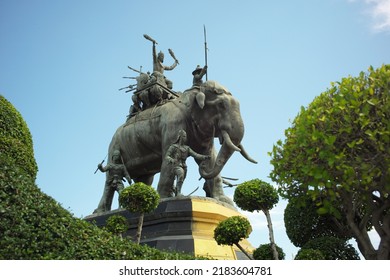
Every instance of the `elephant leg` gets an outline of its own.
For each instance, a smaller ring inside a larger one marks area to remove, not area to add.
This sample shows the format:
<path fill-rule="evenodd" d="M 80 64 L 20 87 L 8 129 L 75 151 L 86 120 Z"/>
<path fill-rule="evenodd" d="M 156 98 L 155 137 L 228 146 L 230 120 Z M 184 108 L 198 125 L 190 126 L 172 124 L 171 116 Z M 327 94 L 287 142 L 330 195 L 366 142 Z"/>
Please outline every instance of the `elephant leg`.
<path fill-rule="evenodd" d="M 134 182 L 142 182 L 147 185 L 152 186 L 153 181 L 154 177 L 154 175 L 144 175 L 146 176 L 137 177 L 139 178 L 134 178 Z"/>
<path fill-rule="evenodd" d="M 209 179 L 205 181 L 203 190 L 204 189 L 206 193 L 206 196 L 209 197 L 216 199 L 220 201 L 234 206 L 234 204 L 232 200 L 224 194 L 222 182 L 222 178 L 219 174 L 218 176 L 212 179 Z"/>
<path fill-rule="evenodd" d="M 174 181 L 175 177 L 171 166 L 167 163 L 163 162 L 160 174 L 160 177 L 157 190 L 161 198 L 173 197 L 173 189 Z"/>
<path fill-rule="evenodd" d="M 109 185 L 111 184 L 106 183 L 104 189 L 102 197 L 97 208 L 98 209 L 95 209 L 93 213 L 102 213 L 108 211 L 110 211 L 115 190 Z"/>

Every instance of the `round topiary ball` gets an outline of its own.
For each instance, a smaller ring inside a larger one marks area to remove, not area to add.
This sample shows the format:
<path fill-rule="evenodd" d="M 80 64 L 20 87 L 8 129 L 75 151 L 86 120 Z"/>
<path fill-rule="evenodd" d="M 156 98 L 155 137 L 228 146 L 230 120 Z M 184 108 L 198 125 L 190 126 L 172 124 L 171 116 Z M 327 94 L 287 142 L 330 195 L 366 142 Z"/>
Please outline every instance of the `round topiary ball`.
<path fill-rule="evenodd" d="M 153 187 L 145 184 L 141 182 L 138 182 L 122 190 L 119 197 L 119 204 L 131 212 L 136 213 L 147 213 L 151 212 L 156 209 L 159 203 L 160 196 L 153 188 Z"/>
<path fill-rule="evenodd" d="M 35 179 L 37 174 L 38 168 L 34 156 L 32 137 L 26 123 L 21 115 L 10 102 L 1 95 L 0 96 L 0 155 L 8 162 L 16 165 L 23 170 L 33 178 Z"/>
<path fill-rule="evenodd" d="M 294 259 L 297 260 L 325 260 L 324 254 L 319 250 L 317 249 L 300 249 Z"/>
<path fill-rule="evenodd" d="M 251 232 L 252 232 L 252 228 L 249 221 L 245 217 L 237 216 L 232 216 L 220 222 L 217 226 L 214 231 L 214 238 L 219 245 L 230 245 L 237 244 L 243 239 L 248 238 Z"/>
<path fill-rule="evenodd" d="M 253 258 L 256 260 L 274 260 L 274 258 L 271 245 L 270 243 L 266 244 L 263 244 L 253 251 Z M 285 254 L 283 250 L 283 249 L 276 245 L 275 244 L 278 254 L 279 260 L 284 260 L 285 258 Z"/>

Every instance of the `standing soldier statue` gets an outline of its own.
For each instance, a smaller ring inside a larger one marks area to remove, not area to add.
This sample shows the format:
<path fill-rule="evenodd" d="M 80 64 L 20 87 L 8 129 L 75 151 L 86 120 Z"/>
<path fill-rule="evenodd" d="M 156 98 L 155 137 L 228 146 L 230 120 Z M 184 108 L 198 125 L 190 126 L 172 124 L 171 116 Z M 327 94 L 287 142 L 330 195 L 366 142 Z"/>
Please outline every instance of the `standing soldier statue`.
<path fill-rule="evenodd" d="M 123 182 L 125 177 L 127 181 L 131 185 L 131 179 L 127 172 L 122 160 L 120 153 L 117 149 L 113 153 L 111 160 L 104 168 L 101 162 L 98 166 L 98 169 L 102 172 L 107 172 L 106 180 L 103 194 L 97 209 L 92 213 L 99 213 L 103 212 L 110 211 L 115 191 L 119 194 L 124 188 Z"/>
<path fill-rule="evenodd" d="M 171 164 L 172 179 L 173 178 L 172 182 L 173 190 L 176 196 L 181 196 L 181 189 L 185 178 L 187 173 L 186 159 L 190 156 L 194 157 L 195 159 L 202 160 L 210 159 L 210 156 L 203 155 L 199 154 L 192 150 L 189 146 L 185 145 L 187 141 L 187 135 L 184 130 L 180 130 L 178 134 L 177 140 L 171 145 L 167 151 L 165 159 Z M 176 188 L 173 185 L 175 178 L 176 178 Z"/>

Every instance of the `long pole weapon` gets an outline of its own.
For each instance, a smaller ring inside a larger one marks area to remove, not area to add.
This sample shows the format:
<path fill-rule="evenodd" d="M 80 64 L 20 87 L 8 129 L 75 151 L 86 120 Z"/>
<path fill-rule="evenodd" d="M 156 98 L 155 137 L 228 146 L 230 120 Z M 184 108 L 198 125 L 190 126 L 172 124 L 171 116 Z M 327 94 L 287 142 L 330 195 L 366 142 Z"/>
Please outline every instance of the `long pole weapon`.
<path fill-rule="evenodd" d="M 208 51 L 207 47 L 206 32 L 206 28 L 204 24 L 204 42 L 205 58 L 205 63 L 206 67 L 208 65 L 207 60 L 207 51 Z M 208 79 L 208 71 L 206 71 L 206 82 Z"/>
<path fill-rule="evenodd" d="M 104 163 L 108 155 L 107 153 L 106 155 L 100 164 L 101 165 Z M 99 167 L 95 170 L 94 174 L 96 174 L 96 173 L 99 169 Z"/>

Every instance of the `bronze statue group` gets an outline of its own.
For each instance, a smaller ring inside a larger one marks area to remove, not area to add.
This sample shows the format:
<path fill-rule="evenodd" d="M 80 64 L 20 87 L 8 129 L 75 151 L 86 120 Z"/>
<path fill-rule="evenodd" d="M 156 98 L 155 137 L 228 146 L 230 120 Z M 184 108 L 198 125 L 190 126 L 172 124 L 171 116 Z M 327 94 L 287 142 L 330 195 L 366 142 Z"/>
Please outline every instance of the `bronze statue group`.
<path fill-rule="evenodd" d="M 170 48 L 169 53 L 175 62 L 170 66 L 164 65 L 164 53 L 160 51 L 157 55 L 156 46 L 157 42 L 145 33 L 144 37 L 153 43 L 152 51 L 153 59 L 153 73 L 149 72 L 145 73 L 128 66 L 128 68 L 138 73 L 138 77 L 123 77 L 126 78 L 131 78 L 136 80 L 136 85 L 131 85 L 121 89 L 130 88 L 126 92 L 134 91 L 132 98 L 133 103 L 130 108 L 127 122 L 138 113 L 154 106 L 158 106 L 163 104 L 168 100 L 178 97 L 178 94 L 172 90 L 174 84 L 164 76 L 164 70 L 171 71 L 180 63 Z M 169 148 L 165 156 L 165 160 L 170 164 L 172 175 L 175 178 L 176 186 L 172 186 L 172 192 L 174 196 L 182 196 L 181 189 L 187 173 L 186 159 L 191 156 L 199 160 L 206 160 L 211 156 L 198 154 L 186 145 L 187 137 L 186 131 L 180 130 L 176 140 Z M 109 172 L 107 177 L 104 197 L 112 197 L 106 201 L 111 201 L 115 192 L 120 193 L 124 188 L 125 177 L 129 184 L 131 184 L 131 179 L 126 169 L 119 151 L 115 150 L 112 155 L 112 157 L 107 165 L 103 167 L 102 163 L 98 164 L 98 169 L 102 172 Z M 207 73 L 207 66 L 201 67 L 198 65 L 192 73 L 193 77 L 193 83 L 192 87 L 199 90 L 203 82 L 202 78 Z M 94 212 L 96 214 L 101 207 L 101 204 Z"/>

